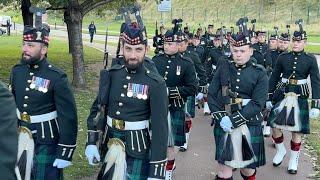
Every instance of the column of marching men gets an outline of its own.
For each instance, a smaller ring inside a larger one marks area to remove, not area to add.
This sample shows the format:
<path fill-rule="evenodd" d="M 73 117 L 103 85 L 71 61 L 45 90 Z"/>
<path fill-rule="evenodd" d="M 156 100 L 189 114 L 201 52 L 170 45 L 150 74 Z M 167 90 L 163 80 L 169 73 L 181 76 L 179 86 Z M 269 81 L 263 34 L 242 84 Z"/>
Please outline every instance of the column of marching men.
<path fill-rule="evenodd" d="M 272 163 L 276 167 L 281 164 L 285 155 L 289 154 L 290 158 L 287 170 L 291 174 L 297 174 L 302 139 L 302 135 L 310 133 L 310 118 L 320 117 L 320 80 L 318 66 L 314 56 L 304 51 L 307 39 L 307 35 L 300 20 L 296 23 L 300 27 L 291 34 L 289 25 L 281 34 L 277 27 L 268 38 L 265 31 L 255 31 L 256 20 L 252 20 L 252 28 L 247 28 L 248 20 L 245 16 L 237 21 L 239 31 L 235 32 L 233 26 L 229 29 L 223 26 L 214 31 L 214 26 L 209 24 L 204 34 L 200 26 L 195 33 L 190 33 L 189 27 L 182 28 L 183 21 L 179 19 L 172 20 L 173 28 L 167 29 L 162 25 L 159 33 L 153 38 L 156 55 L 151 59 L 146 57 L 148 48 L 146 29 L 138 23 L 123 23 L 121 27 L 118 56 L 112 60 L 111 68 L 100 71 L 99 91 L 93 103 L 87 120 L 88 134 L 85 154 L 90 164 L 103 163 L 97 179 L 105 180 L 140 179 L 173 179 L 175 168 L 181 168 L 181 164 L 175 158 L 179 150 L 181 154 L 189 149 L 190 130 L 196 109 L 203 109 L 204 115 L 211 115 L 215 147 L 215 159 L 218 163 L 216 180 L 233 179 L 233 169 L 239 169 L 243 180 L 256 180 L 257 168 L 266 164 L 264 138 L 271 136 L 277 150 Z M 18 142 L 18 156 L 17 165 L 12 164 L 17 179 L 63 179 L 63 168 L 70 166 L 73 154 L 76 147 L 77 127 L 77 116 L 75 102 L 65 72 L 49 63 L 48 53 L 50 28 L 39 23 L 36 27 L 25 27 L 23 34 L 23 54 L 20 62 L 13 67 L 10 79 L 10 86 L 17 108 L 12 112 L 17 114 L 19 131 Z M 290 141 L 290 150 L 285 149 L 283 131 L 290 131 L 292 135 Z M 312 104 L 309 111 L 309 100 Z M 310 77 L 311 84 L 306 80 Z"/>

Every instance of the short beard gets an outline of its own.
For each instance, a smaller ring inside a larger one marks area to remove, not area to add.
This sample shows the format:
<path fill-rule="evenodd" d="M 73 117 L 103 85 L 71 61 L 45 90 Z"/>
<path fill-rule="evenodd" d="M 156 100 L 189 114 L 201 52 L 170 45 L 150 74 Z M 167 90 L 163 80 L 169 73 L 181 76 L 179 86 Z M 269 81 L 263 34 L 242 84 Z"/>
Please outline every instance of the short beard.
<path fill-rule="evenodd" d="M 135 64 L 130 64 L 128 63 L 129 61 L 125 59 L 125 65 L 127 69 L 131 70 L 135 70 L 142 65 L 143 61 L 139 62 Z"/>
<path fill-rule="evenodd" d="M 37 54 L 33 56 L 28 56 L 31 58 L 27 59 L 24 57 L 21 58 L 26 62 L 26 63 L 30 65 L 34 65 L 39 61 L 41 57 L 40 53 Z"/>

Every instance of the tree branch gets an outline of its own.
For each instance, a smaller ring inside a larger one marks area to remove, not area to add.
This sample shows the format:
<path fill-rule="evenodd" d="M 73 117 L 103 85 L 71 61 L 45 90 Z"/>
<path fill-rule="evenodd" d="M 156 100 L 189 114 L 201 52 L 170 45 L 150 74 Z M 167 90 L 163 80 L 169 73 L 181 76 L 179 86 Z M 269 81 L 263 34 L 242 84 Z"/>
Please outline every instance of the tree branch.
<path fill-rule="evenodd" d="M 82 14 L 83 16 L 90 11 L 100 6 L 108 3 L 113 1 L 115 0 L 103 0 L 95 1 L 91 0 L 87 0 L 80 5 L 81 6 Z"/>
<path fill-rule="evenodd" d="M 68 8 L 64 7 L 51 7 L 53 6 L 46 8 L 46 10 L 64 10 Z"/>

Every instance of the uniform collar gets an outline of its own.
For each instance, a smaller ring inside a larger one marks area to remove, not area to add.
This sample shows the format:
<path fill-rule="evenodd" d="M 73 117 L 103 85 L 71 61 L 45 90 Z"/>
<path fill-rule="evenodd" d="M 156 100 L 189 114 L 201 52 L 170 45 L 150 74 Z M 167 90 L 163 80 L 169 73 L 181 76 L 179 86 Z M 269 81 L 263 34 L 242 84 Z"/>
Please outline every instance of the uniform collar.
<path fill-rule="evenodd" d="M 172 58 L 172 59 L 176 57 L 179 53 L 176 53 L 172 55 L 165 54 L 166 57 L 171 58 Z"/>
<path fill-rule="evenodd" d="M 304 50 L 303 50 L 299 52 L 293 52 L 292 50 L 292 54 L 295 56 L 299 56 L 304 53 Z"/>
<path fill-rule="evenodd" d="M 143 63 L 141 64 L 136 68 L 134 69 L 127 68 L 125 65 L 125 69 L 127 73 L 131 74 L 135 74 L 141 71 L 142 71 L 143 67 Z"/>

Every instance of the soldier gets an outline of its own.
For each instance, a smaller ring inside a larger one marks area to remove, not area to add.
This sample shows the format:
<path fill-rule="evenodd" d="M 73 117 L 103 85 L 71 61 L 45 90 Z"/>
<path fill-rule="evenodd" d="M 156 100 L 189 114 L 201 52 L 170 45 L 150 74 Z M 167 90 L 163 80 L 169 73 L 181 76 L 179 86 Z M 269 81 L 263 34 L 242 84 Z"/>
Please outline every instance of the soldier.
<path fill-rule="evenodd" d="M 201 47 L 200 37 L 196 34 L 192 36 L 190 36 L 191 42 L 189 46 L 188 45 L 188 50 L 191 51 L 193 51 L 197 53 L 201 61 L 201 63 L 204 63 L 205 62 L 204 51 L 205 51 L 203 47 L 202 45 Z"/>
<path fill-rule="evenodd" d="M 17 111 L 19 131 L 21 138 L 25 133 L 30 135 L 29 141 L 19 141 L 18 162 L 24 160 L 24 153 L 20 154 L 19 151 L 26 151 L 28 156 L 33 157 L 32 151 L 34 143 L 34 155 L 33 162 L 28 159 L 26 169 L 31 171 L 31 179 L 63 179 L 63 169 L 71 165 L 72 157 L 76 147 L 77 129 L 77 112 L 73 93 L 69 84 L 67 76 L 62 70 L 52 65 L 48 62 L 47 55 L 49 40 L 49 34 L 47 29 L 41 27 L 35 28 L 26 26 L 23 33 L 22 58 L 19 64 L 15 65 L 12 70 L 10 83 L 12 87 L 12 91 L 17 105 Z M 32 147 L 32 149 L 22 149 L 26 146 Z M 26 176 L 30 172 L 25 172 Z M 30 166 L 32 163 L 32 171 Z"/>
<path fill-rule="evenodd" d="M 190 60 L 185 58 L 178 52 L 179 42 L 181 42 L 182 38 L 181 36 L 178 36 L 177 32 L 171 30 L 166 32 L 165 36 L 164 51 L 166 53 L 156 55 L 152 60 L 154 61 L 156 66 L 159 73 L 164 79 L 166 83 L 168 91 L 169 101 L 169 112 L 168 116 L 169 128 L 169 132 L 168 153 L 168 160 L 166 168 L 166 179 L 169 180 L 172 178 L 172 173 L 175 168 L 175 150 L 174 146 L 183 146 L 186 141 L 185 134 L 185 104 L 187 101 L 187 97 L 191 96 L 195 96 L 196 91 L 198 82 L 197 82 L 195 69 L 193 64 Z"/>
<path fill-rule="evenodd" d="M 202 101 L 204 97 L 204 94 L 207 94 L 207 79 L 205 70 L 201 62 L 199 57 L 196 52 L 190 51 L 187 50 L 189 38 L 186 34 L 182 33 L 181 34 L 182 40 L 179 44 L 178 50 L 182 55 L 184 58 L 188 59 L 193 62 L 197 75 L 197 77 L 199 81 L 198 95 L 196 97 L 197 101 Z M 185 135 L 186 137 L 186 141 L 182 147 L 181 145 L 179 150 L 183 152 L 187 150 L 190 135 L 190 131 L 192 123 L 191 119 L 195 117 L 195 96 L 190 96 L 187 98 L 186 111 L 186 119 L 185 123 L 186 131 Z"/>
<path fill-rule="evenodd" d="M 295 174 L 297 173 L 302 136 L 304 134 L 309 134 L 310 130 L 309 117 L 314 118 L 319 116 L 320 88 L 320 79 L 318 65 L 315 57 L 311 54 L 305 52 L 304 50 L 307 40 L 307 34 L 301 27 L 299 31 L 295 31 L 292 38 L 293 43 L 291 52 L 283 53 L 279 56 L 269 81 L 269 91 L 270 95 L 266 105 L 267 108 L 272 109 L 270 117 L 270 121 L 273 128 L 272 138 L 274 140 L 277 151 L 273 159 L 273 165 L 276 167 L 281 164 L 286 153 L 286 149 L 283 143 L 284 139 L 282 131 L 284 130 L 292 132 L 291 145 L 291 151 L 289 163 L 287 171 L 291 174 Z M 308 99 L 310 93 L 307 79 L 310 74 L 312 92 L 311 109 L 309 112 Z"/>
<path fill-rule="evenodd" d="M 215 35 L 214 40 L 214 48 L 211 48 L 209 54 L 208 58 L 207 59 L 206 65 L 206 69 L 208 80 L 208 82 L 211 82 L 215 71 L 216 71 L 217 66 L 218 62 L 219 59 L 224 56 L 222 40 L 220 35 Z"/>
<path fill-rule="evenodd" d="M 16 106 L 14 100 L 14 98 L 11 93 L 5 85 L 0 81 L 0 108 L 1 106 L 0 115 L 0 136 L 1 134 L 0 142 L 0 146 L 3 148 L 0 148 L 1 159 L 0 160 L 0 171 L 2 179 L 11 180 L 15 180 L 16 178 L 15 173 L 15 169 L 17 157 L 17 147 L 18 143 L 17 132 L 17 119 L 15 110 Z"/>
<path fill-rule="evenodd" d="M 96 25 L 95 27 L 93 20 L 88 27 L 88 29 L 90 36 L 90 43 L 94 42 L 93 41 L 94 34 L 96 34 Z"/>
<path fill-rule="evenodd" d="M 124 65 L 114 65 L 108 70 L 103 70 L 101 74 L 99 94 L 92 108 L 87 121 L 88 129 L 88 140 L 85 154 L 88 158 L 89 164 L 93 164 L 95 159 L 100 160 L 100 156 L 96 145 L 99 133 L 98 130 L 105 129 L 105 145 L 107 149 L 106 157 L 102 159 L 103 165 L 98 176 L 98 179 L 153 179 L 164 179 L 165 173 L 166 156 L 168 135 L 167 112 L 168 103 L 166 86 L 162 77 L 148 69 L 143 62 L 147 51 L 147 39 L 144 31 L 138 27 L 127 25 L 122 35 L 123 42 L 121 46 L 125 63 Z M 105 114 L 102 118 L 102 122 L 96 123 L 95 118 L 99 112 L 98 104 L 102 106 Z M 149 134 L 149 122 L 151 125 L 150 130 L 152 130 L 152 140 Z M 102 124 L 102 127 L 96 124 Z"/>
<path fill-rule="evenodd" d="M 153 42 L 153 47 L 157 48 L 155 50 L 155 54 L 162 53 L 163 53 L 164 36 L 164 35 L 166 31 L 165 27 L 162 24 L 160 27 L 160 34 L 157 34 L 157 32 L 155 37 L 154 35 Z"/>
<path fill-rule="evenodd" d="M 255 44 L 253 46 L 254 49 L 262 53 L 263 56 L 266 52 L 268 47 L 266 43 L 266 34 L 265 36 L 266 32 L 264 31 L 258 31 L 257 34 L 257 38 L 258 42 Z"/>
<path fill-rule="evenodd" d="M 255 180 L 256 168 L 265 164 L 264 143 L 261 124 L 262 120 L 262 116 L 261 111 L 267 98 L 267 94 L 268 82 L 267 75 L 263 67 L 252 62 L 251 56 L 253 51 L 248 37 L 240 33 L 233 38 L 231 46 L 232 57 L 220 60 L 218 69 L 209 87 L 208 98 L 209 106 L 215 120 L 214 135 L 216 146 L 216 152 L 215 159 L 219 162 L 217 180 L 232 180 L 232 168 L 240 168 L 241 176 L 246 180 Z"/>

